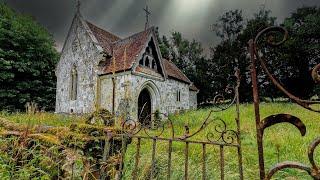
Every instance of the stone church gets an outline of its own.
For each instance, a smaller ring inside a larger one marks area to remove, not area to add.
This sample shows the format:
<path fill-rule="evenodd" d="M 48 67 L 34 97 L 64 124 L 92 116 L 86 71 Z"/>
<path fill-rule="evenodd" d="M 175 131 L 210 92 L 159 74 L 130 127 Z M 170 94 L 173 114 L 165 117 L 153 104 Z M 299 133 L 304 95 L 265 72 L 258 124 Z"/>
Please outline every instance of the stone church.
<path fill-rule="evenodd" d="M 111 33 L 85 20 L 78 9 L 73 20 L 63 47 L 60 59 L 56 67 L 57 84 L 56 97 L 56 113 L 88 113 L 100 108 L 104 108 L 117 115 L 125 114 L 133 119 L 144 118 L 149 114 L 156 112 L 167 114 L 182 110 L 193 109 L 197 107 L 197 96 L 198 90 L 193 84 L 173 62 L 162 58 L 156 36 L 155 28 L 152 27 L 126 38 L 122 38 Z"/>

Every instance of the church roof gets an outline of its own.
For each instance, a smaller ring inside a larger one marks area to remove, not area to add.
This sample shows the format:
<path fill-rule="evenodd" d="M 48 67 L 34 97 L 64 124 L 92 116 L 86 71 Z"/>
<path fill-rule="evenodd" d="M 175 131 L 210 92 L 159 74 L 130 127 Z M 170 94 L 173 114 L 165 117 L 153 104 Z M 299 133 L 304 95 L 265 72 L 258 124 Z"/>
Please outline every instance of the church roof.
<path fill-rule="evenodd" d="M 150 28 L 145 31 L 135 34 L 125 39 L 120 40 L 112 44 L 113 48 L 113 53 L 114 57 L 116 60 L 115 72 L 123 71 L 131 69 L 136 61 L 137 58 L 143 49 L 146 43 L 149 36 L 152 32 L 152 28 Z M 107 65 L 104 70 L 104 73 L 109 74 L 107 73 L 112 73 L 113 69 L 112 60 L 112 59 L 108 60 Z M 125 56 L 125 48 L 126 50 L 126 59 Z"/>
<path fill-rule="evenodd" d="M 173 62 L 169 61 L 170 60 L 163 59 L 164 65 L 167 72 L 168 76 L 178 80 L 180 80 L 184 82 L 191 83 L 191 82 L 187 77 Z"/>
<path fill-rule="evenodd" d="M 89 22 L 87 22 L 90 29 L 105 52 L 109 55 L 114 57 L 116 61 L 115 64 L 115 72 L 119 72 L 128 70 L 132 69 L 133 66 L 143 49 L 148 40 L 149 36 L 154 32 L 154 26 L 144 31 L 135 34 L 127 38 L 123 39 L 115 35 L 96 26 Z M 191 81 L 187 77 L 173 62 L 163 59 L 164 68 L 168 76 L 172 78 L 186 83 L 191 84 Z M 109 74 L 113 72 L 113 61 L 112 63 L 113 57 L 106 60 L 106 64 L 102 73 Z M 141 71 L 141 69 L 137 68 L 137 71 Z M 125 56 L 125 48 L 126 50 L 126 59 Z"/>
<path fill-rule="evenodd" d="M 99 43 L 106 53 L 111 54 L 112 54 L 112 43 L 121 39 L 121 38 L 113 34 L 98 27 L 87 21 L 87 23 L 90 29 L 98 41 Z"/>
<path fill-rule="evenodd" d="M 193 84 L 192 84 L 189 89 L 193 91 L 199 91 L 199 89 Z"/>

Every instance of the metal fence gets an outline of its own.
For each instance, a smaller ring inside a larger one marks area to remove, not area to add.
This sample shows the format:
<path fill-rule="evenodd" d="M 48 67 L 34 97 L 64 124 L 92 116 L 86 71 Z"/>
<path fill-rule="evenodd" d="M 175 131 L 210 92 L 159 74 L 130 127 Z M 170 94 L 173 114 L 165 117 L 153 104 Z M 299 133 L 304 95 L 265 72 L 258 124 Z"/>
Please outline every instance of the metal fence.
<path fill-rule="evenodd" d="M 208 149 L 212 147 L 218 149 L 219 153 L 219 164 L 215 164 L 219 167 L 220 175 L 220 179 L 225 179 L 225 150 L 228 148 L 236 149 L 236 156 L 238 159 L 238 173 L 239 179 L 243 179 L 242 157 L 240 133 L 239 95 L 238 90 L 240 83 L 239 71 L 237 70 L 235 74 L 236 82 L 234 82 L 234 86 L 228 86 L 224 92 L 228 94 L 233 94 L 232 97 L 226 105 L 225 103 L 223 94 L 217 95 L 213 101 L 217 108 L 210 112 L 198 129 L 192 131 L 188 125 L 184 125 L 184 131 L 181 135 L 176 132 L 175 125 L 167 115 L 161 113 L 160 115 L 164 121 L 154 122 L 147 124 L 142 124 L 138 121 L 129 119 L 122 123 L 122 132 L 116 134 L 111 132 L 107 134 L 109 141 L 106 145 L 108 146 L 104 155 L 105 159 L 108 157 L 110 152 L 109 147 L 113 147 L 109 143 L 115 138 L 121 138 L 123 143 L 122 144 L 120 162 L 118 170 L 118 174 L 116 174 L 115 179 L 123 179 L 123 174 L 126 170 L 125 157 L 127 153 L 128 146 L 134 146 L 134 157 L 129 157 L 130 159 L 134 159 L 133 168 L 130 177 L 133 179 L 139 179 L 138 168 L 141 162 L 141 149 L 144 144 L 151 143 L 150 149 L 151 155 L 150 159 L 148 160 L 151 164 L 150 170 L 148 175 L 148 179 L 156 178 L 156 159 L 158 156 L 157 145 L 161 146 L 166 149 L 166 157 L 159 157 L 167 160 L 165 173 L 166 177 L 163 179 L 172 179 L 173 167 L 172 157 L 173 155 L 173 145 L 176 143 L 182 144 L 181 152 L 183 150 L 184 166 L 184 179 L 189 179 L 190 171 L 189 164 L 190 166 L 190 146 L 198 146 L 201 148 L 201 152 L 198 156 L 201 160 L 201 176 L 203 180 L 208 179 L 208 174 L 212 168 L 207 166 L 208 162 L 207 156 L 209 155 Z M 211 116 L 215 113 L 227 110 L 228 108 L 233 107 L 234 103 L 236 108 L 234 121 L 236 129 L 229 129 L 228 126 L 223 119 Z M 158 119 L 156 118 L 150 118 L 150 116 L 154 116 L 156 114 L 152 114 L 146 119 Z M 213 128 L 208 129 L 209 126 L 213 126 Z"/>
<path fill-rule="evenodd" d="M 266 173 L 263 141 L 263 137 L 265 129 L 270 128 L 274 125 L 282 123 L 289 123 L 295 126 L 300 132 L 303 137 L 306 132 L 306 125 L 298 118 L 289 114 L 278 114 L 272 115 L 261 120 L 259 103 L 259 92 L 257 78 L 257 65 L 260 64 L 264 72 L 275 86 L 294 102 L 304 108 L 311 111 L 320 112 L 320 109 L 315 108 L 314 104 L 320 104 L 320 101 L 303 100 L 293 94 L 282 85 L 273 75 L 268 68 L 265 54 L 269 51 L 264 51 L 266 46 L 273 48 L 281 45 L 288 39 L 288 33 L 285 28 L 274 26 L 266 28 L 257 34 L 257 36 L 249 41 L 249 50 L 251 62 L 251 72 L 255 114 L 257 142 L 258 147 L 259 163 L 260 179 L 270 179 L 279 171 L 286 169 L 299 169 L 307 172 L 313 179 L 320 179 L 320 171 L 314 160 L 314 153 L 315 149 L 320 143 L 320 139 L 316 138 L 310 145 L 308 151 L 308 156 L 311 166 L 306 165 L 296 162 L 291 162 L 287 161 L 277 164 Z M 320 82 L 319 69 L 320 71 L 320 63 L 313 68 L 311 75 L 316 84 Z M 280 39 L 276 38 L 281 35 Z"/>
<path fill-rule="evenodd" d="M 208 166 L 208 147 L 214 147 L 219 149 L 219 163 L 218 165 L 220 173 L 220 179 L 225 179 L 225 154 L 227 148 L 235 148 L 238 161 L 237 167 L 239 179 L 243 179 L 243 170 L 240 123 L 239 102 L 240 73 L 237 69 L 235 74 L 236 82 L 233 86 L 228 86 L 224 92 L 234 94 L 233 98 L 225 99 L 223 95 L 219 95 L 214 98 L 213 104 L 217 105 L 218 109 L 212 110 L 199 128 L 192 133 L 189 126 L 184 126 L 184 132 L 181 136 L 176 133 L 174 124 L 170 118 L 162 114 L 164 121 L 154 122 L 147 125 L 141 124 L 137 121 L 129 119 L 122 124 L 122 132 L 116 134 L 108 133 L 109 140 L 120 137 L 122 141 L 118 173 L 115 178 L 121 180 L 126 169 L 125 159 L 127 147 L 135 145 L 135 152 L 133 157 L 134 163 L 130 178 L 135 179 L 139 179 L 138 169 L 143 154 L 141 154 L 142 146 L 147 142 L 151 143 L 150 149 L 151 155 L 149 162 L 151 162 L 150 172 L 148 179 L 156 178 L 156 159 L 158 155 L 157 146 L 166 146 L 166 157 L 159 157 L 167 159 L 165 171 L 166 177 L 161 179 L 172 179 L 173 168 L 172 163 L 173 143 L 178 143 L 183 144 L 184 167 L 183 168 L 184 179 L 189 179 L 190 173 L 190 145 L 196 145 L 201 147 L 201 154 L 197 155 L 201 158 L 201 175 L 202 179 L 208 179 L 207 174 L 213 169 L 212 165 Z M 256 123 L 256 133 L 258 149 L 258 161 L 259 165 L 260 179 L 271 179 L 277 172 L 288 168 L 299 169 L 307 172 L 313 179 L 320 179 L 320 171 L 314 160 L 314 152 L 316 148 L 320 143 L 320 138 L 316 138 L 310 145 L 308 151 L 308 156 L 311 166 L 306 165 L 296 162 L 285 162 L 279 163 L 269 170 L 265 170 L 265 161 L 263 145 L 263 140 L 264 130 L 280 123 L 289 123 L 298 128 L 302 136 L 306 133 L 306 127 L 300 119 L 290 114 L 275 114 L 261 120 L 260 113 L 259 90 L 258 86 L 257 69 L 259 63 L 263 70 L 274 85 L 294 102 L 306 109 L 316 112 L 320 112 L 320 109 L 315 109 L 314 104 L 320 104 L 320 102 L 300 99 L 288 91 L 274 76 L 268 69 L 263 49 L 266 44 L 275 47 L 282 45 L 286 40 L 288 36 L 288 32 L 283 27 L 268 27 L 260 32 L 255 38 L 249 41 L 249 53 L 251 61 L 251 72 L 255 119 Z M 233 106 L 234 104 L 236 108 L 235 115 L 235 129 L 229 129 L 225 121 L 219 118 L 212 119 L 211 115 L 217 112 L 223 111 Z M 320 63 L 312 70 L 312 77 L 316 83 L 320 83 L 319 69 L 320 71 Z M 282 39 L 276 42 L 274 35 L 279 33 L 283 35 Z M 105 148 L 104 158 L 109 157 L 110 153 L 109 149 Z M 201 132 L 205 135 L 201 135 L 202 139 L 196 138 Z M 211 124 L 215 124 L 213 129 L 207 127 Z M 216 132 L 209 132 L 205 129 L 213 130 Z M 106 142 L 106 146 L 110 147 Z"/>

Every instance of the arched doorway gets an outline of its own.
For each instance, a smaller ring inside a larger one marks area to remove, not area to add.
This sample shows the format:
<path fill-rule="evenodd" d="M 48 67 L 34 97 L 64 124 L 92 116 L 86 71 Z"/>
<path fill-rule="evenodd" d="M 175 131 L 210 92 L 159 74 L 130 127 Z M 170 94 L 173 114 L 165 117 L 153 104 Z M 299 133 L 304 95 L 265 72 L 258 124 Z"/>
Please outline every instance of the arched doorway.
<path fill-rule="evenodd" d="M 139 122 L 144 125 L 147 126 L 151 124 L 151 120 L 152 106 L 151 97 L 149 91 L 147 89 L 143 89 L 140 93 L 138 100 L 138 114 Z"/>

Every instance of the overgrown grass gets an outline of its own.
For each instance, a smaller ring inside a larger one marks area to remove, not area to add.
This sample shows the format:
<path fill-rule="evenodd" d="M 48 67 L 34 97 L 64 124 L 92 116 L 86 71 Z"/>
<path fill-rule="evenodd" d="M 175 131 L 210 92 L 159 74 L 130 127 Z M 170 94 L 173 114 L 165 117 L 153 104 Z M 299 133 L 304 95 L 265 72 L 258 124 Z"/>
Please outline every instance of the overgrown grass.
<path fill-rule="evenodd" d="M 293 161 L 297 161 L 309 165 L 307 154 L 308 145 L 319 135 L 320 125 L 320 118 L 319 114 L 306 110 L 295 104 L 281 103 L 261 103 L 261 115 L 262 119 L 270 115 L 281 113 L 286 113 L 291 114 L 301 119 L 305 124 L 307 128 L 307 132 L 305 136 L 301 137 L 300 133 L 294 126 L 287 124 L 276 125 L 266 130 L 264 137 L 264 152 L 267 170 L 277 163 L 288 160 Z M 244 176 L 245 179 L 258 179 L 259 175 L 258 164 L 258 156 L 255 136 L 256 132 L 253 108 L 253 104 L 243 104 L 240 109 L 241 117 L 241 136 L 243 156 Z M 61 115 L 45 113 L 36 116 L 21 114 L 13 114 L 1 113 L 0 116 L 19 123 L 40 125 L 57 126 L 67 126 L 77 121 L 82 122 L 85 118 L 73 116 L 73 117 Z M 171 116 L 173 122 L 176 137 L 182 136 L 185 132 L 184 126 L 188 125 L 191 133 L 195 132 L 201 125 L 204 119 L 208 116 L 210 109 L 203 109 L 195 111 L 191 111 L 183 114 Z M 184 175 L 184 169 L 185 157 L 184 153 L 185 147 L 185 143 L 181 142 L 173 142 L 171 179 L 182 179 Z M 207 145 L 206 163 L 207 179 L 220 179 L 220 146 L 215 146 Z M 149 177 L 151 168 L 152 140 L 142 140 L 141 143 L 139 167 L 137 172 L 140 179 L 145 179 Z M 201 179 L 202 175 L 202 146 L 190 144 L 189 153 L 189 179 Z M 166 179 L 167 175 L 168 143 L 159 141 L 156 145 L 156 179 Z M 224 147 L 225 163 L 225 179 L 238 179 L 238 161 L 236 148 L 232 147 Z M 125 159 L 125 168 L 124 179 L 131 179 L 135 161 L 136 149 L 136 138 L 128 147 Z M 235 106 L 226 111 L 212 114 L 212 119 L 218 117 L 224 120 L 228 126 L 228 129 L 236 130 L 235 115 Z M 295 177 L 298 179 L 312 179 L 306 173 L 293 170 L 286 170 L 277 174 L 276 179 L 284 179 L 290 177 Z M 203 131 L 191 139 L 200 140 L 206 140 L 206 134 L 212 132 L 216 135 L 219 135 L 213 130 L 219 121 L 216 120 Z M 171 138 L 171 128 L 166 126 L 163 136 Z M 316 162 L 320 162 L 320 157 L 317 152 L 316 157 Z M 139 135 L 145 135 L 143 131 Z"/>
<path fill-rule="evenodd" d="M 50 113 L 42 112 L 36 114 L 16 113 L 9 113 L 5 111 L 0 111 L 0 117 L 6 118 L 7 119 L 13 122 L 32 126 L 37 125 L 37 126 L 41 125 L 59 127 L 67 127 L 71 125 L 73 123 L 84 123 L 85 121 L 85 117 L 73 115 L 74 116 L 67 115 Z"/>
<path fill-rule="evenodd" d="M 309 165 L 307 154 L 308 145 L 319 135 L 320 125 L 320 115 L 306 110 L 297 105 L 285 103 L 270 103 L 266 104 L 261 104 L 261 115 L 262 119 L 270 115 L 280 113 L 286 113 L 291 114 L 301 119 L 305 124 L 307 128 L 307 133 L 303 138 L 294 126 L 287 124 L 276 125 L 266 130 L 264 137 L 264 151 L 266 167 L 267 170 L 277 163 L 288 160 L 300 162 Z M 245 179 L 258 179 L 259 175 L 258 164 L 258 157 L 256 141 L 256 132 L 253 108 L 252 104 L 243 104 L 241 107 L 241 136 L 243 156 L 244 175 Z M 201 110 L 188 112 L 184 114 L 172 116 L 176 137 L 178 137 L 184 134 L 184 126 L 187 124 L 190 128 L 191 133 L 196 131 L 209 113 L 210 109 L 203 109 Z M 184 175 L 184 167 L 185 157 L 184 153 L 185 147 L 185 143 L 173 142 L 172 163 L 172 179 L 181 179 Z M 201 179 L 202 175 L 202 145 L 190 145 L 189 156 L 189 173 L 190 179 Z M 212 179 L 220 179 L 220 165 L 219 146 L 207 146 L 207 159 L 206 163 L 207 169 L 207 178 Z M 166 179 L 167 174 L 168 146 L 168 142 L 157 142 L 156 159 L 156 167 L 157 179 Z M 152 140 L 142 140 L 141 147 L 141 155 L 140 164 L 138 170 L 139 176 L 142 180 L 150 174 L 151 164 Z M 238 172 L 238 161 L 236 148 L 225 147 L 225 179 L 239 179 Z M 134 166 L 136 150 L 136 140 L 130 145 L 126 155 L 125 174 L 126 179 L 130 179 Z M 211 118 L 218 117 L 223 119 L 227 124 L 229 129 L 236 129 L 235 116 L 235 106 L 226 111 L 212 114 Z M 277 174 L 276 179 L 282 179 L 290 177 L 295 177 L 299 179 L 311 179 L 306 173 L 293 170 L 286 170 Z M 213 129 L 218 121 L 213 123 L 201 133 L 192 139 L 206 140 L 206 134 L 212 132 L 218 135 Z M 163 136 L 170 137 L 169 129 L 166 130 Z M 316 162 L 320 162 L 320 157 L 316 155 Z"/>

